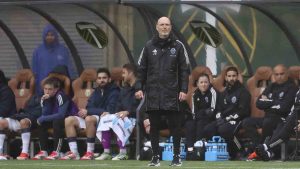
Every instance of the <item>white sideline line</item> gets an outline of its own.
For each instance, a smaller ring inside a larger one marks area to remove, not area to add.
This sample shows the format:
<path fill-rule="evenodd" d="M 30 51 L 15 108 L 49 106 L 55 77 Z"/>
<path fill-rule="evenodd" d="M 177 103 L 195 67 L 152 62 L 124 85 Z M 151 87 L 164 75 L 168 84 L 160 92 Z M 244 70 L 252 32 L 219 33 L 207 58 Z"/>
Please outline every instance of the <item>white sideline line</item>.
<path fill-rule="evenodd" d="M 72 165 L 68 164 L 63 164 L 45 163 L 41 163 L 23 164 L 4 164 L 0 162 L 1 166 L 34 166 L 53 167 L 73 167 L 77 168 L 86 167 L 102 167 L 100 166 L 107 168 L 124 168 L 124 166 L 117 166 L 109 164 L 76 164 Z M 249 169 L 253 167 L 239 166 L 230 165 L 226 165 L 224 166 L 210 166 L 213 168 L 224 169 L 228 169 L 229 166 L 239 169 Z M 188 167 L 182 166 L 180 168 L 192 169 L 196 169 L 198 168 L 202 169 L 203 168 L 207 168 L 207 166 Z M 139 166 L 130 166 L 126 165 L 126 168 L 138 168 L 145 167 L 149 168 L 145 165 Z M 260 169 L 269 169 L 271 166 L 267 167 L 263 167 Z M 279 169 L 287 169 L 285 168 L 277 168 L 273 166 L 272 167 L 272 168 Z M 161 167 L 170 167 L 167 165 L 161 165 Z M 300 169 L 298 168 L 288 168 L 291 169 Z"/>

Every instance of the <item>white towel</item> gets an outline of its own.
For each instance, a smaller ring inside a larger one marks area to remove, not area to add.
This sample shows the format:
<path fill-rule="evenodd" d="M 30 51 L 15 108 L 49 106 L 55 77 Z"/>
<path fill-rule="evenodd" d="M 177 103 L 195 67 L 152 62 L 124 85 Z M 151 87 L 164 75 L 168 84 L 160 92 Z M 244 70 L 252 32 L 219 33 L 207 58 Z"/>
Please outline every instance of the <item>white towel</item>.
<path fill-rule="evenodd" d="M 102 117 L 101 116 L 100 122 L 97 129 L 97 134 L 96 134 L 99 140 L 101 141 L 102 136 L 101 132 L 103 131 L 107 131 L 111 129 L 114 131 L 114 132 L 118 137 L 122 143 L 123 147 L 124 146 L 132 132 L 136 122 L 136 119 L 134 118 L 130 118 L 126 117 L 123 119 L 117 117 L 116 114 L 109 114 Z"/>

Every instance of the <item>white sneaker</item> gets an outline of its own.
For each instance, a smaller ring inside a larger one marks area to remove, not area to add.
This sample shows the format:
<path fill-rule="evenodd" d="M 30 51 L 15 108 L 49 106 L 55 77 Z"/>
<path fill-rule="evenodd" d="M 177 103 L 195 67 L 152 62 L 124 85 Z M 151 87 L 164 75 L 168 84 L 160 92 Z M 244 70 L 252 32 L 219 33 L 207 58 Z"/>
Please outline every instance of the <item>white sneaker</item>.
<path fill-rule="evenodd" d="M 112 158 L 110 154 L 105 152 L 104 152 L 98 157 L 94 159 L 97 160 L 111 160 Z"/>
<path fill-rule="evenodd" d="M 128 158 L 127 154 L 121 153 L 118 154 L 118 155 L 111 159 L 114 160 L 127 160 Z"/>
<path fill-rule="evenodd" d="M 7 156 L 5 154 L 1 154 L 0 156 L 0 160 L 7 160 Z"/>

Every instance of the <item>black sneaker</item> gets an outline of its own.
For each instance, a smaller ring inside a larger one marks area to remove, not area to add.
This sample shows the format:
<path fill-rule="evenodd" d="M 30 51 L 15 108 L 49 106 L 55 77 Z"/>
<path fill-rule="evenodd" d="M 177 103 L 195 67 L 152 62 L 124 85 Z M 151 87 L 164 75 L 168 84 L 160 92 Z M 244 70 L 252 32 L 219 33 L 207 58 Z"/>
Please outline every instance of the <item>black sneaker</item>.
<path fill-rule="evenodd" d="M 148 166 L 152 166 L 156 167 L 160 166 L 160 160 L 158 159 L 160 159 L 159 155 L 154 155 L 156 156 L 152 156 L 152 159 L 148 165 Z"/>
<path fill-rule="evenodd" d="M 170 165 L 168 166 L 182 166 L 182 164 L 181 160 L 180 155 L 175 155 L 174 154 L 173 159 Z"/>
<path fill-rule="evenodd" d="M 255 149 L 256 154 L 264 161 L 270 161 L 270 154 L 269 156 L 270 153 L 269 152 L 265 150 L 264 145 L 260 144 L 261 145 L 258 145 Z"/>

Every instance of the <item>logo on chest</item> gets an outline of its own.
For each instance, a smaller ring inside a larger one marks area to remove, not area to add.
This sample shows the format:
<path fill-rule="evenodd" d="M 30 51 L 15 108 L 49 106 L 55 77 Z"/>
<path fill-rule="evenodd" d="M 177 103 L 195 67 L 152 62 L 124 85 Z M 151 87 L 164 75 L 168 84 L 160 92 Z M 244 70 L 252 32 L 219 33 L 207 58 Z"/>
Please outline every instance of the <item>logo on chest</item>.
<path fill-rule="evenodd" d="M 155 48 L 152 52 L 152 55 L 157 55 L 157 50 Z"/>

